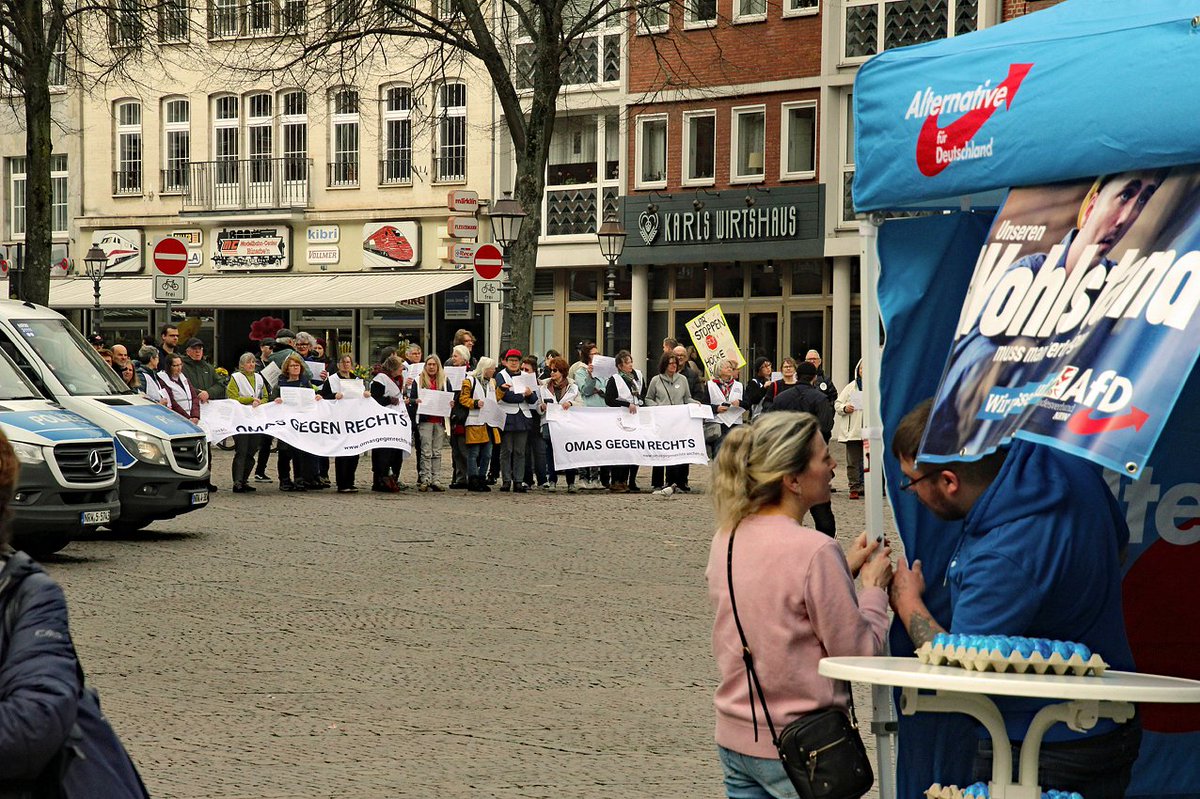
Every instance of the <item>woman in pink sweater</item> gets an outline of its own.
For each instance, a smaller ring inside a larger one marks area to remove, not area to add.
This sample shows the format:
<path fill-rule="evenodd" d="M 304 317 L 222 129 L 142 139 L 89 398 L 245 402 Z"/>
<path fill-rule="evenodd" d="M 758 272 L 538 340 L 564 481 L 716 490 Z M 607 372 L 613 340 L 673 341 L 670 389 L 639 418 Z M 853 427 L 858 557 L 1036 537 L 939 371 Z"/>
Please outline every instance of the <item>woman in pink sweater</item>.
<path fill-rule="evenodd" d="M 776 730 L 803 715 L 829 706 L 848 709 L 848 686 L 820 676 L 816 668 L 822 656 L 877 655 L 883 650 L 888 622 L 887 588 L 893 573 L 886 542 L 879 557 L 870 558 L 878 546 L 863 533 L 845 556 L 836 541 L 800 523 L 811 505 L 829 501 L 834 464 L 814 415 L 785 411 L 764 415 L 752 425 L 739 426 L 726 437 L 715 463 L 712 491 L 718 523 L 706 572 L 709 594 L 715 611 L 713 650 L 722 676 L 715 697 L 717 742 L 729 799 L 778 799 L 797 796 L 774 749 L 762 712 L 750 690 L 730 602 L 727 568 L 730 536 L 734 534 L 733 579 L 738 611 Z M 862 589 L 855 593 L 854 576 L 862 577 Z"/>

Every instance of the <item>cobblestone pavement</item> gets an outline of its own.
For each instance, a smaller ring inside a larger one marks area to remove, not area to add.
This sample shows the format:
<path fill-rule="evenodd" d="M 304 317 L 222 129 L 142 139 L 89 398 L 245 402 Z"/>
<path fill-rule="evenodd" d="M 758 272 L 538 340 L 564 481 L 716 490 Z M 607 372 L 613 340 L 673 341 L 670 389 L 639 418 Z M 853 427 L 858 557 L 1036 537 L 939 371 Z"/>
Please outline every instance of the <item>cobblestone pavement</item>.
<path fill-rule="evenodd" d="M 703 572 L 712 531 L 708 496 L 505 494 L 285 494 L 264 483 L 253 496 L 229 492 L 229 453 L 217 453 L 215 474 L 221 488 L 209 508 L 128 537 L 78 540 L 46 565 L 67 590 L 75 639 L 85 667 L 156 798 L 215 797 L 587 797 L 723 797 L 712 733 L 711 695 L 717 674 L 709 651 L 710 618 Z M 845 540 L 863 528 L 864 502 L 850 502 L 840 474 L 833 505 Z M 868 694 L 859 692 L 860 716 L 870 716 Z M 359 468 L 359 487 L 369 485 L 369 462 Z M 705 486 L 708 469 L 694 468 L 695 484 Z"/>

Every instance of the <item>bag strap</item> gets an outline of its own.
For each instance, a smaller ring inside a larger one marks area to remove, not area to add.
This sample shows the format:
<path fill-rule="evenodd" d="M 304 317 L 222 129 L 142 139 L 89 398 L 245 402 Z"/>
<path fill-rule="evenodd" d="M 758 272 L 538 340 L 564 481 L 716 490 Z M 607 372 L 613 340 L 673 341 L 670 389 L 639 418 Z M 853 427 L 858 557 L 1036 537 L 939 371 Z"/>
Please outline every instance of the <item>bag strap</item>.
<path fill-rule="evenodd" d="M 730 534 L 727 556 L 727 578 L 731 607 L 742 648 L 742 658 L 746 667 L 752 717 L 755 733 L 755 741 L 759 740 L 755 709 L 755 691 L 762 706 L 765 719 L 774 745 L 778 748 L 780 741 L 770 716 L 761 682 L 754 666 L 753 655 L 749 645 L 737 611 L 733 587 L 733 574 L 732 569 L 733 547 L 737 526 L 736 524 Z M 858 726 L 851 687 L 847 681 L 846 685 L 849 703 L 849 709 L 852 725 L 856 730 Z"/>

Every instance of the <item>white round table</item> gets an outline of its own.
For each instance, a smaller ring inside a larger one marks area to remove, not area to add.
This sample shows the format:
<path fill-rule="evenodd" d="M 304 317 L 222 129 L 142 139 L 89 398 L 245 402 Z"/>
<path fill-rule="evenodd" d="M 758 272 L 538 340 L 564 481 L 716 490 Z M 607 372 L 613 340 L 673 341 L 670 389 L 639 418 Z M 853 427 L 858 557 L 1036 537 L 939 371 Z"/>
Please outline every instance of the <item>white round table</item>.
<path fill-rule="evenodd" d="M 1101 717 L 1123 722 L 1134 716 L 1133 702 L 1178 703 L 1200 703 L 1200 681 L 1108 670 L 1103 676 L 1067 676 L 966 671 L 957 667 L 925 665 L 914 657 L 835 657 L 822 659 L 818 670 L 825 677 L 902 688 L 901 712 L 908 716 L 918 712 L 966 713 L 983 723 L 993 741 L 993 776 L 989 786 L 992 799 L 1040 799 L 1042 789 L 1037 783 L 1037 761 L 1044 733 L 1060 720 L 1076 732 L 1091 729 Z M 1003 718 L 989 695 L 1026 697 L 1063 700 L 1040 709 L 1031 723 L 1020 750 L 1018 782 L 1013 782 L 1011 757 Z M 917 693 L 922 689 L 936 691 L 933 695 Z"/>

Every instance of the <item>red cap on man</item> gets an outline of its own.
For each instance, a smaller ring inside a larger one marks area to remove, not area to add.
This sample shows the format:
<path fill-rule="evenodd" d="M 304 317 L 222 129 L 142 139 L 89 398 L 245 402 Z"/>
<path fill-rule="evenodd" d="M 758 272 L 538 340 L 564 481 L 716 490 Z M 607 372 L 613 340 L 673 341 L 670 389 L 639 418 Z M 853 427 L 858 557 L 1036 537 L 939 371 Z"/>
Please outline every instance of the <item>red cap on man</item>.
<path fill-rule="evenodd" d="M 514 357 L 518 358 L 522 357 L 522 352 L 517 349 L 510 349 L 505 353 L 504 358 L 506 360 Z"/>

